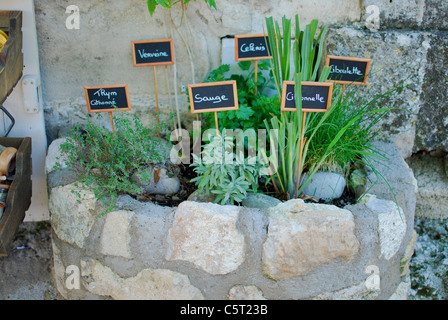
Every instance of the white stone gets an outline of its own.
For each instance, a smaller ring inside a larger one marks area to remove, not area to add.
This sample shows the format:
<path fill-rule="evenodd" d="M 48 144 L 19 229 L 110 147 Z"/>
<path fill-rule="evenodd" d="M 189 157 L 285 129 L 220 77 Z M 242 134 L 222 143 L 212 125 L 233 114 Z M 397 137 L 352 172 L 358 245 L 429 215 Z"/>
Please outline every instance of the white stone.
<path fill-rule="evenodd" d="M 325 201 L 330 201 L 341 197 L 345 188 L 346 184 L 345 178 L 341 175 L 333 172 L 319 171 L 314 174 L 303 190 L 304 194 L 308 196 L 315 197 L 318 199 L 321 199 Z M 307 179 L 306 175 L 303 179 Z"/>
<path fill-rule="evenodd" d="M 105 218 L 105 224 L 104 224 L 100 240 L 100 253 L 107 255 L 120 256 L 126 258 L 131 258 L 130 243 L 131 236 L 129 231 L 130 227 L 130 223 L 134 213 L 130 211 L 121 210 L 108 213 Z"/>
<path fill-rule="evenodd" d="M 56 164 L 58 164 L 61 169 L 66 167 L 68 166 L 64 163 L 67 161 L 67 156 L 63 154 L 62 153 L 60 149 L 61 144 L 65 143 L 66 142 L 66 138 L 58 138 L 60 139 L 56 139 L 49 145 L 47 153 L 45 167 L 46 165 L 46 173 L 48 174 L 53 171 Z"/>
<path fill-rule="evenodd" d="M 406 232 L 406 218 L 403 211 L 395 202 L 387 200 L 378 199 L 372 195 L 366 203 L 367 207 L 378 215 L 378 221 L 379 225 L 378 228 L 381 252 L 379 257 L 388 260 L 396 254 L 400 247 Z"/>
<path fill-rule="evenodd" d="M 74 183 L 69 185 L 56 187 L 52 189 L 49 201 L 50 220 L 53 230 L 60 239 L 66 241 L 71 244 L 75 244 L 83 248 L 85 238 L 88 236 L 96 218 L 95 207 L 97 200 L 92 192 L 86 189 L 80 187 L 76 187 Z M 81 195 L 79 198 L 77 194 Z"/>
<path fill-rule="evenodd" d="M 232 287 L 229 292 L 229 297 L 228 295 L 229 300 L 266 300 L 261 290 L 255 286 L 252 285 L 248 286 L 238 285 L 233 287 Z"/>
<path fill-rule="evenodd" d="M 152 175 L 149 184 L 144 185 L 136 175 L 133 176 L 132 179 L 136 180 L 137 183 L 143 187 L 144 191 L 153 194 L 173 194 L 178 192 L 180 188 L 180 182 L 177 176 L 170 177 L 167 173 L 167 170 L 164 168 L 157 169 L 149 168 L 148 170 L 152 171 Z M 158 180 L 156 183 L 156 175 Z M 155 171 L 159 172 L 156 174 Z"/>
<path fill-rule="evenodd" d="M 354 219 L 351 212 L 331 205 L 313 204 L 306 204 L 302 199 L 293 199 L 269 209 L 269 222 L 267 238 L 263 245 L 262 256 L 264 271 L 268 276 L 276 280 L 280 280 L 311 273 L 317 267 L 339 257 L 343 258 L 347 261 L 351 261 L 359 250 L 359 242 L 354 233 L 355 227 Z"/>
<path fill-rule="evenodd" d="M 239 214 L 240 208 L 236 206 L 223 206 L 211 203 L 202 203 L 185 201 L 180 204 L 175 213 L 174 222 L 168 233 L 167 239 L 168 247 L 166 255 L 166 259 L 170 261 L 175 260 L 183 260 L 191 262 L 202 269 L 211 274 L 226 274 L 235 270 L 243 263 L 245 256 L 245 243 L 243 234 L 238 230 L 236 224 Z"/>
<path fill-rule="evenodd" d="M 81 268 L 82 284 L 89 292 L 103 296 L 109 296 L 116 300 L 202 300 L 203 296 L 199 289 L 195 287 L 190 283 L 189 278 L 185 275 L 165 269 L 145 269 L 139 272 L 136 276 L 125 278 L 112 271 L 110 268 L 93 259 L 81 259 Z"/>

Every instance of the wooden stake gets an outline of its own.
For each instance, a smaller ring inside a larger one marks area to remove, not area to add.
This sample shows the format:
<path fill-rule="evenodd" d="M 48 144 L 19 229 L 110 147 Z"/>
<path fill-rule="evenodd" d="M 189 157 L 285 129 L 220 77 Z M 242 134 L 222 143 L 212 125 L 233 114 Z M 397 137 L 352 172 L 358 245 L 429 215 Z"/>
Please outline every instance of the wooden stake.
<path fill-rule="evenodd" d="M 297 176 L 296 186 L 296 190 L 298 190 L 299 182 L 301 177 L 302 163 L 303 150 L 304 140 L 304 133 L 306 121 L 307 112 L 303 112 L 302 115 L 302 129 L 300 143 L 298 171 Z M 298 196 L 297 194 L 296 197 Z"/>
<path fill-rule="evenodd" d="M 157 116 L 158 126 L 159 124 L 158 131 L 158 137 L 160 137 L 160 122 L 159 111 L 160 113 L 159 106 L 158 92 L 157 81 L 156 71 L 156 67 L 154 64 L 153 68 L 154 72 L 154 82 L 155 90 L 156 102 Z"/>
<path fill-rule="evenodd" d="M 342 87 L 341 98 L 341 100 L 344 93 L 346 84 L 344 83 Z"/>
<path fill-rule="evenodd" d="M 257 95 L 257 86 L 256 82 L 257 84 L 258 72 L 258 60 L 255 60 L 255 95 Z"/>
<path fill-rule="evenodd" d="M 111 124 L 112 132 L 114 133 L 115 132 L 114 127 L 113 117 L 112 112 L 109 112 Z"/>
<path fill-rule="evenodd" d="M 217 135 L 219 135 L 218 120 L 217 112 L 214 112 L 215 116 L 215 121 L 216 131 Z"/>

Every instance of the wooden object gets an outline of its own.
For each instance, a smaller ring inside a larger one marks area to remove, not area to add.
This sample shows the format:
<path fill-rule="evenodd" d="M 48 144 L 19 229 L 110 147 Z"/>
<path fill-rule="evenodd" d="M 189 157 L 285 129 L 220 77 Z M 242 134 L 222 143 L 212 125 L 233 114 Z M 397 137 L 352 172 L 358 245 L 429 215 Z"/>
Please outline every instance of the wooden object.
<path fill-rule="evenodd" d="M 0 105 L 2 105 L 20 79 L 23 71 L 23 64 L 22 41 L 23 37 L 22 32 L 22 11 L 0 11 L 0 29 L 9 34 L 8 40 L 5 44 L 0 52 Z"/>
<path fill-rule="evenodd" d="M 128 86 L 125 84 L 121 84 L 117 85 L 97 86 L 88 86 L 84 87 L 85 94 L 87 103 L 88 113 L 109 112 L 111 123 L 112 132 L 114 132 L 114 126 L 112 112 L 117 109 L 123 111 L 131 111 L 130 97 L 129 99 Z"/>
<path fill-rule="evenodd" d="M 174 64 L 174 60 L 173 39 L 159 39 L 157 40 L 146 40 L 132 41 L 133 63 L 134 67 L 147 66 L 153 66 Z"/>
<path fill-rule="evenodd" d="M 247 34 L 245 35 L 239 35 L 235 36 L 235 60 L 238 61 L 257 60 L 266 59 L 270 59 L 273 57 L 268 53 L 270 52 L 269 47 L 268 34 Z"/>
<path fill-rule="evenodd" d="M 302 112 L 326 112 L 331 105 L 333 87 L 333 83 L 327 82 L 319 82 L 301 81 L 302 91 Z M 296 111 L 294 88 L 295 86 L 295 81 L 284 81 L 283 84 L 281 107 L 281 111 Z"/>
<path fill-rule="evenodd" d="M 188 87 L 191 111 L 193 114 L 209 112 L 214 112 L 215 114 L 216 133 L 219 134 L 217 112 L 221 111 L 238 110 L 239 107 L 238 102 L 237 88 L 235 79 L 228 81 L 215 82 L 195 84 L 190 84 Z"/>
<path fill-rule="evenodd" d="M 6 200 L 6 205 L 2 216 L 0 220 L 0 256 L 7 256 L 11 250 L 10 245 L 20 225 L 23 221 L 25 214 L 31 203 L 32 188 L 31 175 L 32 170 L 31 153 L 31 137 L 21 138 L 1 138 L 0 140 L 0 144 L 7 147 L 13 147 L 17 149 L 16 158 L 16 166 L 14 178 L 9 188 Z M 43 189 L 47 186 L 41 186 Z"/>
<path fill-rule="evenodd" d="M 344 84 L 366 85 L 372 59 L 361 58 L 351 57 L 347 57 L 328 55 L 326 59 L 325 66 L 329 66 L 331 68 L 328 80 L 337 83 Z"/>

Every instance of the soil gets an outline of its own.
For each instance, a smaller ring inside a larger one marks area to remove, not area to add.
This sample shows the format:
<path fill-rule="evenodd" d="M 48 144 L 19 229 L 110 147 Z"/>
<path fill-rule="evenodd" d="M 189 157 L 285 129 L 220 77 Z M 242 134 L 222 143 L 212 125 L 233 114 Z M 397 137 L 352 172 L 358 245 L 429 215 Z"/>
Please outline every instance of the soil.
<path fill-rule="evenodd" d="M 10 245 L 11 250 L 8 256 L 4 257 L 0 257 L 0 300 L 56 300 L 61 298 L 53 286 L 52 271 L 53 260 L 51 241 L 51 228 L 49 222 L 23 222 L 20 226 L 15 238 Z"/>
<path fill-rule="evenodd" d="M 170 195 L 141 194 L 133 197 L 141 202 L 151 201 L 159 205 L 171 207 L 176 207 L 182 202 L 188 199 L 188 198 L 197 188 L 194 182 L 190 181 L 197 176 L 192 167 L 182 164 L 178 166 L 178 175 L 180 182 L 180 189 L 178 193 Z M 347 205 L 356 203 L 356 199 L 355 195 L 349 192 L 346 188 L 340 198 L 327 202 L 310 198 L 301 198 L 306 202 L 328 204 L 334 205 L 341 208 L 345 207 Z M 260 183 L 259 190 L 264 193 L 275 197 L 275 192 L 274 188 L 271 184 L 267 187 L 262 183 Z"/>

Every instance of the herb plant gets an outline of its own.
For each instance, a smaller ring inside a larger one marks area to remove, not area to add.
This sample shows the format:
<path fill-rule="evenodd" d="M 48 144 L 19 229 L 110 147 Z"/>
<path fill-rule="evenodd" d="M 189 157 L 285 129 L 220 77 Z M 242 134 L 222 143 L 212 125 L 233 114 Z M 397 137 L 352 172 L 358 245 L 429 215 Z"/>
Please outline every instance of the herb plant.
<path fill-rule="evenodd" d="M 222 135 L 209 135 L 209 139 L 213 137 L 212 141 L 204 146 L 201 160 L 194 154 L 195 162 L 189 165 L 193 167 L 198 177 L 192 179 L 191 181 L 196 183 L 200 195 L 204 190 L 208 196 L 210 192 L 217 195 L 214 202 L 224 204 L 233 204 L 241 202 L 249 192 L 257 193 L 258 185 L 259 166 L 253 158 L 249 157 L 245 159 L 239 154 L 233 152 L 234 145 L 233 136 L 226 136 L 224 128 Z"/>
<path fill-rule="evenodd" d="M 142 183 L 149 183 L 151 175 L 147 169 L 148 165 L 167 162 L 167 147 L 161 139 L 157 137 L 158 127 L 153 130 L 144 126 L 140 120 L 134 116 L 132 120 L 126 117 L 118 117 L 114 116 L 115 134 L 104 127 L 94 124 L 90 118 L 84 129 L 77 126 L 61 147 L 61 151 L 67 158 L 66 164 L 78 177 L 79 182 L 92 191 L 95 195 L 106 207 L 104 214 L 112 210 L 115 206 L 116 197 L 120 194 L 139 194 L 144 190 L 131 178 L 135 174 Z"/>
<path fill-rule="evenodd" d="M 261 129 L 265 129 L 264 119 L 279 114 L 280 107 L 279 98 L 275 95 L 268 95 L 268 90 L 273 89 L 269 79 L 262 72 L 271 69 L 268 61 L 259 61 L 258 66 L 257 84 L 254 77 L 255 69 L 252 61 L 242 61 L 237 64 L 241 72 L 229 74 L 230 68 L 229 64 L 224 64 L 216 69 L 212 70 L 204 82 L 213 82 L 231 80 L 236 80 L 237 85 L 239 110 L 235 110 L 218 113 L 219 126 L 223 128 L 232 129 L 239 129 L 243 130 L 252 129 L 256 130 Z M 203 119 L 204 123 L 203 128 L 205 129 L 215 128 L 214 114 L 204 114 Z"/>

